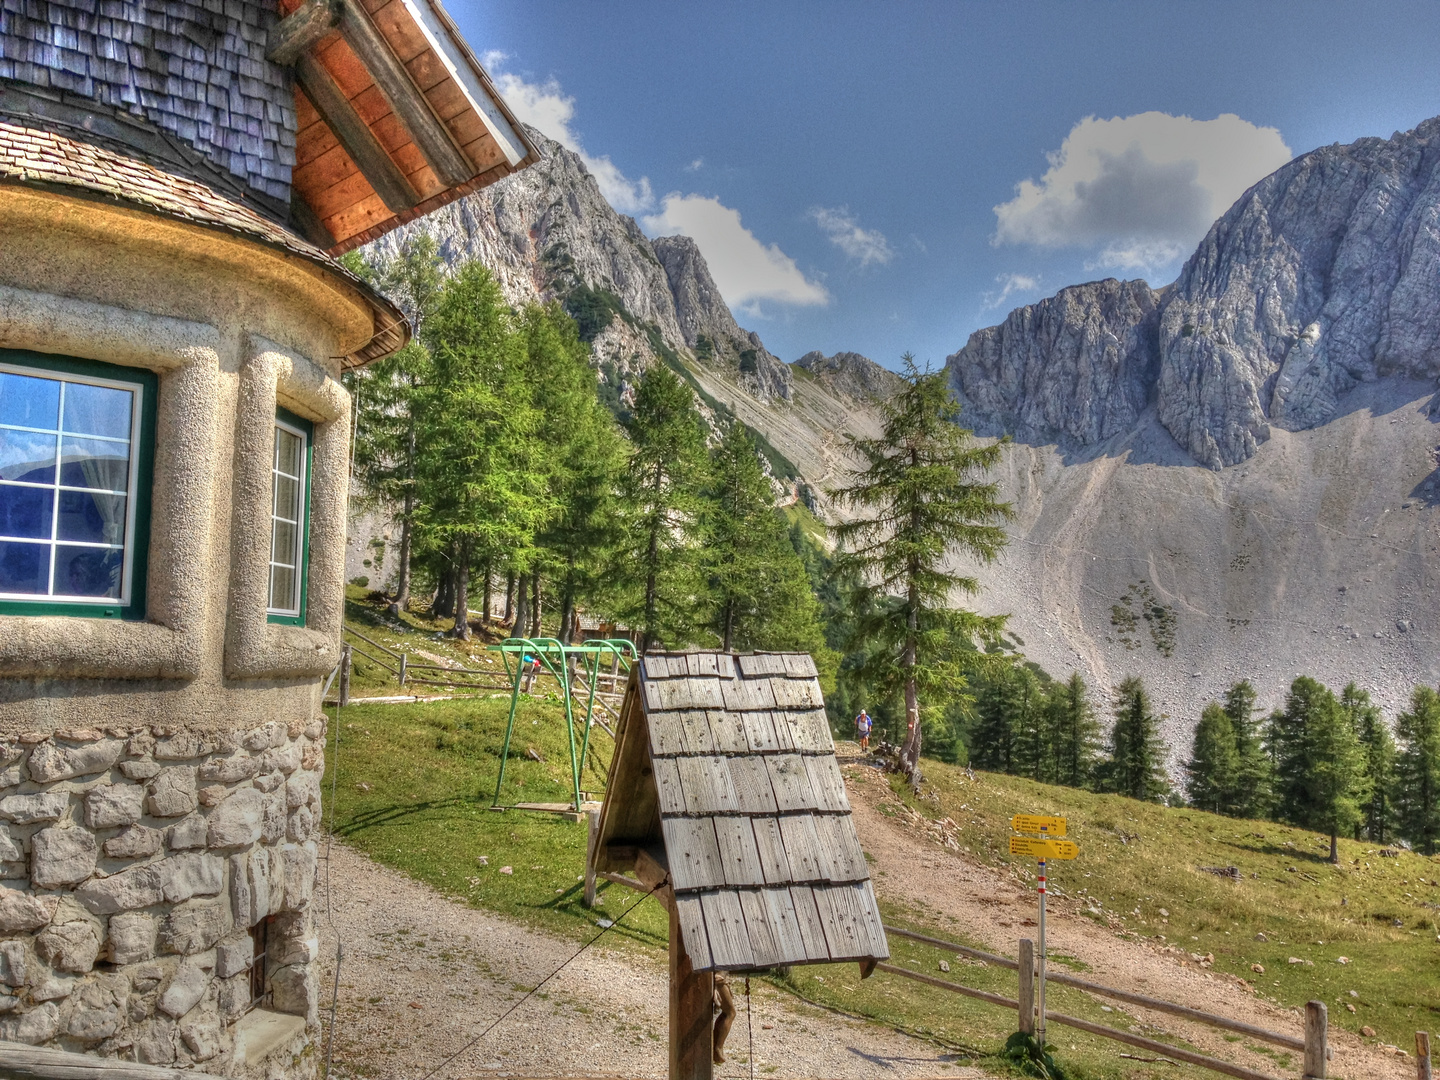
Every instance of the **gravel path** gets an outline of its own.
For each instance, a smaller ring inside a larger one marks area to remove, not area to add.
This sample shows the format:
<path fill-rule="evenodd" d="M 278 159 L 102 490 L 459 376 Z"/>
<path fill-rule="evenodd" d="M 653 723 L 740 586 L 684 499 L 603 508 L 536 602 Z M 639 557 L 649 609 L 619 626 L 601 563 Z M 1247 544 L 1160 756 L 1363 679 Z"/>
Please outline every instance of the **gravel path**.
<path fill-rule="evenodd" d="M 574 942 L 527 929 L 489 913 L 461 905 L 337 842 L 332 847 L 333 920 L 344 939 L 335 1054 L 335 1076 L 371 1080 L 419 1080 L 460 1048 L 575 950 Z M 596 947 L 584 954 L 484 1040 L 437 1074 L 435 1080 L 480 1076 L 570 1077 L 589 1076 L 663 1077 L 666 1073 L 667 973 L 661 959 Z M 855 1021 L 813 1008 L 761 985 L 753 999 L 756 1075 L 777 1078 L 980 1078 L 988 1074 L 954 1063 L 934 1046 L 878 1025 Z M 316 900 L 321 930 L 321 996 L 326 1024 L 337 937 L 327 923 L 324 867 Z M 716 1069 L 716 1077 L 749 1077 L 743 998 L 736 997 L 740 1012 L 730 1039 L 731 1062 Z"/>

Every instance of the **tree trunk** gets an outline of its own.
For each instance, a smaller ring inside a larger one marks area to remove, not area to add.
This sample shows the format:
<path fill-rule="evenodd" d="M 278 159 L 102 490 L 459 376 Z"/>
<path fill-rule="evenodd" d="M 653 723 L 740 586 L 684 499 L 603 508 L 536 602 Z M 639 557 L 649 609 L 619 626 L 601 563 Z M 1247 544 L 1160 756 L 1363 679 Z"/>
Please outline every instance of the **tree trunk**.
<path fill-rule="evenodd" d="M 1329 861 L 1333 864 L 1338 864 L 1339 860 L 1338 853 L 1338 840 L 1336 831 L 1332 831 L 1330 837 L 1330 852 Z"/>
<path fill-rule="evenodd" d="M 724 614 L 723 633 L 723 650 L 727 652 L 732 651 L 734 624 L 734 613 L 735 605 L 733 600 L 726 602 Z"/>
<path fill-rule="evenodd" d="M 567 575 L 562 593 L 559 638 L 562 644 L 570 645 L 576 636 L 576 612 L 574 600 L 574 589 L 571 575 Z"/>
<path fill-rule="evenodd" d="M 542 607 L 541 577 L 538 571 L 532 575 L 531 591 L 532 605 L 530 637 L 538 639 L 542 631 L 541 625 Z"/>
<path fill-rule="evenodd" d="M 909 587 L 907 624 L 908 632 L 902 663 L 905 673 L 904 695 L 907 731 L 900 758 L 900 767 L 913 787 L 918 788 L 920 780 L 919 762 L 922 738 L 918 706 L 918 690 L 916 674 L 918 659 L 918 587 L 916 583 L 918 569 L 912 568 Z"/>
<path fill-rule="evenodd" d="M 516 584 L 516 576 L 513 570 L 507 571 L 505 608 L 503 621 L 513 625 L 512 620 L 514 613 L 514 607 Z"/>
<path fill-rule="evenodd" d="M 515 614 L 511 632 L 512 637 L 526 637 L 529 620 L 528 575 L 519 575 L 517 580 L 518 588 L 515 605 Z"/>
<path fill-rule="evenodd" d="M 431 618 L 454 616 L 454 590 L 455 586 L 454 569 L 454 551 L 453 546 L 448 553 L 450 557 L 446 559 L 431 607 Z"/>
<path fill-rule="evenodd" d="M 482 606 L 482 624 L 488 631 L 492 618 L 492 600 L 491 596 L 493 580 L 493 557 L 487 557 L 485 562 L 484 579 L 484 592 Z"/>
<path fill-rule="evenodd" d="M 411 588 L 411 558 L 412 538 L 410 516 L 413 510 L 413 496 L 407 488 L 405 501 L 404 516 L 401 522 L 401 532 L 396 595 L 388 610 L 391 617 L 397 618 L 407 609 Z"/>
<path fill-rule="evenodd" d="M 454 636 L 459 640 L 468 641 L 471 637 L 468 614 L 469 544 L 463 542 L 460 546 L 460 558 L 455 570 L 455 607 Z"/>

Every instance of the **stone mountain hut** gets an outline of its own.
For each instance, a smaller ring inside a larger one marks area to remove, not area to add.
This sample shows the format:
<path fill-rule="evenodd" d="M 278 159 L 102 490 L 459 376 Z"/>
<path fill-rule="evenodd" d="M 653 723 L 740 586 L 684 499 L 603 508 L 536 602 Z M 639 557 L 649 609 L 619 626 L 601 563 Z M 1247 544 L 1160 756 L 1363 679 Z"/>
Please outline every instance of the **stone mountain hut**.
<path fill-rule="evenodd" d="M 865 975 L 889 953 L 867 865 L 856 835 L 813 661 L 806 653 L 648 653 L 634 669 L 622 708 L 609 784 L 591 849 L 592 873 L 634 874 L 670 911 L 670 1080 L 708 1080 L 712 1073 L 712 973 L 755 971 L 790 965 L 858 961 Z"/>
<path fill-rule="evenodd" d="M 237 1076 L 313 1075 L 317 1066 L 315 887 L 325 725 L 318 706 L 322 680 L 339 658 L 351 405 L 340 375 L 400 348 L 410 333 L 399 311 L 334 261 L 339 254 L 530 163 L 537 155 L 437 0 L 6 0 L 0 10 L 0 1046 L 17 1043 Z"/>

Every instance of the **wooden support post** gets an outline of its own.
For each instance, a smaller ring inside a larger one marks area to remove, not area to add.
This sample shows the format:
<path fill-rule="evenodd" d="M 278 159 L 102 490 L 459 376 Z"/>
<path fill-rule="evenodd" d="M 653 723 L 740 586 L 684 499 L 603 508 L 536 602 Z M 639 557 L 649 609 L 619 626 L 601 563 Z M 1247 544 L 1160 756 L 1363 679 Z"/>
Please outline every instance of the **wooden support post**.
<path fill-rule="evenodd" d="M 669 1080 L 713 1080 L 713 978 L 710 972 L 695 972 L 684 946 L 676 905 L 672 901 L 669 906 L 669 949 L 670 971 L 669 1008 Z"/>
<path fill-rule="evenodd" d="M 407 674 L 407 666 L 408 654 L 401 652 L 399 662 L 398 680 L 399 686 L 403 689 L 405 685 Z"/>
<path fill-rule="evenodd" d="M 401 62 L 374 26 L 366 12 L 353 0 L 340 0 L 343 10 L 341 29 L 346 41 L 365 65 L 383 95 L 390 103 L 396 117 L 409 133 L 420 152 L 442 183 L 449 187 L 463 183 L 473 177 L 477 170 L 458 147 L 446 126 L 439 120 Z"/>
<path fill-rule="evenodd" d="M 1019 1026 L 1018 1031 L 1028 1034 L 1034 1035 L 1035 1007 L 1035 986 L 1034 945 L 1032 939 L 1021 939 L 1019 943 L 1019 962 L 1018 966 L 1019 984 Z"/>
<path fill-rule="evenodd" d="M 584 878 L 584 903 L 587 908 L 593 908 L 596 898 L 596 846 L 599 833 L 599 812 L 592 811 L 588 815 L 589 824 L 588 828 L 587 851 Z"/>
<path fill-rule="evenodd" d="M 1430 1044 L 1430 1035 L 1426 1032 L 1415 1032 L 1415 1042 L 1417 1069 L 1417 1080 L 1433 1080 Z"/>
<path fill-rule="evenodd" d="M 267 59 L 276 64 L 286 66 L 293 64 L 301 54 L 307 51 L 338 26 L 341 16 L 341 7 L 333 0 L 306 0 L 298 8 L 273 26 L 267 36 Z"/>
<path fill-rule="evenodd" d="M 352 662 L 352 647 L 348 644 L 343 644 L 340 671 L 338 679 L 338 704 L 342 707 L 349 704 L 350 694 L 350 681 Z"/>
<path fill-rule="evenodd" d="M 1324 1002 L 1310 1001 L 1306 1005 L 1305 1022 L 1304 1077 L 1308 1080 L 1323 1080 L 1327 1075 L 1327 1008 Z"/>
<path fill-rule="evenodd" d="M 309 53 L 303 53 L 297 59 L 295 66 L 296 78 L 304 92 L 371 186 L 390 210 L 398 214 L 419 204 L 420 197 L 322 64 Z"/>

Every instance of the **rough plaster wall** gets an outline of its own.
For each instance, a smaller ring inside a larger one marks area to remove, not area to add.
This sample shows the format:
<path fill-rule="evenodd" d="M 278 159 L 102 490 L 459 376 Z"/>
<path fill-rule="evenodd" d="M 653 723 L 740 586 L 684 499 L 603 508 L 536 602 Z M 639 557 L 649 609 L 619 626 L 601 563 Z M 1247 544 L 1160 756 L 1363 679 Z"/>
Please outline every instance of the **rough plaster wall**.
<path fill-rule="evenodd" d="M 261 723 L 276 715 L 316 715 L 319 676 L 334 666 L 339 639 L 349 402 L 338 381 L 338 360 L 370 320 L 360 304 L 295 259 L 217 234 L 69 198 L 11 191 L 0 208 L 0 346 L 32 349 L 150 368 L 161 373 L 147 623 L 65 617 L 0 616 L 0 735 L 106 725 L 128 716 L 217 732 Z M 277 398 L 317 422 L 312 518 L 309 627 L 278 627 L 263 622 L 264 586 L 254 569 L 269 541 L 269 435 Z M 264 485 L 244 491 L 243 505 L 232 502 L 237 426 L 248 414 L 261 436 Z M 226 676 L 226 632 L 233 605 L 261 632 L 235 653 L 232 679 Z M 266 371 L 245 400 L 245 371 L 257 364 Z M 232 548 L 231 529 L 248 541 Z"/>

